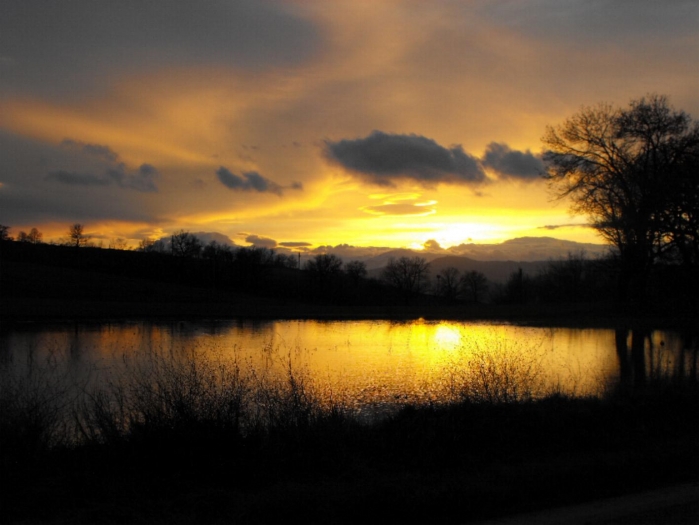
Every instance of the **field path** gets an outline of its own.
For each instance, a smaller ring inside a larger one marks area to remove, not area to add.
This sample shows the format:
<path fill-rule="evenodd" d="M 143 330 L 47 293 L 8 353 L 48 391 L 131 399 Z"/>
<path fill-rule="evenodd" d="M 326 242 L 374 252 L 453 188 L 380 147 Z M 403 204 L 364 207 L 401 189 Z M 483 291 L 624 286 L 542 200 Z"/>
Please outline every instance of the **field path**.
<path fill-rule="evenodd" d="M 535 513 L 518 515 L 483 523 L 482 525 L 590 525 L 674 525 L 681 524 L 694 525 L 699 524 L 699 482 L 695 482 L 642 493 L 600 500 L 584 504 L 547 510 Z"/>

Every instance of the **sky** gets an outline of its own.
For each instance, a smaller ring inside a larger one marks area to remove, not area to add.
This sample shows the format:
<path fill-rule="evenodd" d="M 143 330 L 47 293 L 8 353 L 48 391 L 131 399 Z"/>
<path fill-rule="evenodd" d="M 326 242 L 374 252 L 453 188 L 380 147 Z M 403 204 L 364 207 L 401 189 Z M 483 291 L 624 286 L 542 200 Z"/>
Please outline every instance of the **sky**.
<path fill-rule="evenodd" d="M 58 240 L 78 221 L 97 242 L 123 238 L 133 247 L 144 238 L 159 238 L 181 230 L 223 233 L 237 244 L 306 250 L 336 245 L 443 249 L 467 243 L 496 243 L 524 236 L 546 236 L 581 242 L 602 242 L 583 217 L 570 214 L 567 202 L 554 199 L 543 178 L 542 137 L 548 125 L 557 125 L 583 108 L 605 102 L 621 107 L 651 93 L 666 95 L 673 106 L 699 118 L 699 2 L 695 0 L 440 0 L 311 0 L 297 1 L 219 0 L 201 1 L 3 0 L 0 21 L 0 223 L 11 227 L 10 235 L 37 227 L 47 240 Z"/>

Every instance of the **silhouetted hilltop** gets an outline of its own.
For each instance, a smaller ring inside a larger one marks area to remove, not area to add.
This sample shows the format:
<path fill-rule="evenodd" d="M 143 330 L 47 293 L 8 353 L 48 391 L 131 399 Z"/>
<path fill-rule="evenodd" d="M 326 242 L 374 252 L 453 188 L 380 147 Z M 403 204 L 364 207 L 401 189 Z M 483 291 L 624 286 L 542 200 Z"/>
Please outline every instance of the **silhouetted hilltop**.
<path fill-rule="evenodd" d="M 521 237 L 494 244 L 464 244 L 448 249 L 452 254 L 463 256 L 482 261 L 543 261 L 551 259 L 564 258 L 570 253 L 576 254 L 582 252 L 589 258 L 597 258 L 605 255 L 609 252 L 610 246 L 602 244 L 584 243 L 547 237 Z"/>

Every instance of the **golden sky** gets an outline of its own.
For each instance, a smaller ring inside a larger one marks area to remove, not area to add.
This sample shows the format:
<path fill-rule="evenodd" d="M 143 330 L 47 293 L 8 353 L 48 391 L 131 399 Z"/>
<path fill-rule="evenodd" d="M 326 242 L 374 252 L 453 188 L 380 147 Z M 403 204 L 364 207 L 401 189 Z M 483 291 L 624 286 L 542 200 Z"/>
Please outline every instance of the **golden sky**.
<path fill-rule="evenodd" d="M 605 101 L 621 106 L 652 92 L 667 95 L 674 107 L 699 116 L 699 3 L 693 0 L 582 1 L 534 0 L 517 1 L 318 0 L 292 2 L 155 0 L 147 2 L 4 0 L 0 28 L 0 223 L 11 226 L 11 234 L 37 226 L 48 239 L 61 237 L 70 223 L 82 222 L 95 239 L 125 238 L 134 246 L 141 238 L 162 236 L 179 230 L 220 232 L 238 243 L 377 246 L 418 248 L 431 239 L 444 248 L 467 242 L 493 243 L 524 236 L 549 236 L 583 242 L 601 242 L 582 217 L 569 215 L 567 203 L 553 201 L 542 179 L 541 138 L 547 125 L 557 125 L 583 107 Z"/>

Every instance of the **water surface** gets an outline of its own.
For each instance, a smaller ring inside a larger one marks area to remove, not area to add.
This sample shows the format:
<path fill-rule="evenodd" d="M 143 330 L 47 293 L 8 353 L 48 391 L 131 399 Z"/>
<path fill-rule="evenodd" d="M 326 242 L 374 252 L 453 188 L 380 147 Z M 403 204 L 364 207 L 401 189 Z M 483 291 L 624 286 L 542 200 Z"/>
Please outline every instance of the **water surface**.
<path fill-rule="evenodd" d="M 554 391 L 581 396 L 598 395 L 619 382 L 641 382 L 657 376 L 697 376 L 697 338 L 670 331 L 642 331 L 599 329 L 537 328 L 485 323 L 416 321 L 408 322 L 372 321 L 288 321 L 242 322 L 235 321 L 161 324 L 145 322 L 57 325 L 0 332 L 0 366 L 17 374 L 48 364 L 68 377 L 77 378 L 85 385 L 98 385 L 155 354 L 183 359 L 215 359 L 232 362 L 260 374 L 284 376 L 290 367 L 325 397 L 341 400 L 359 408 L 405 403 L 438 403 L 456 398 L 469 388 L 518 388 L 536 396 Z"/>

